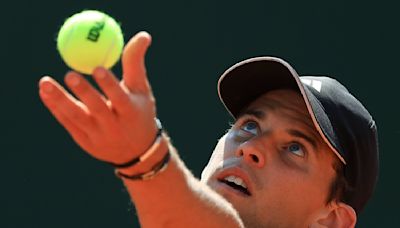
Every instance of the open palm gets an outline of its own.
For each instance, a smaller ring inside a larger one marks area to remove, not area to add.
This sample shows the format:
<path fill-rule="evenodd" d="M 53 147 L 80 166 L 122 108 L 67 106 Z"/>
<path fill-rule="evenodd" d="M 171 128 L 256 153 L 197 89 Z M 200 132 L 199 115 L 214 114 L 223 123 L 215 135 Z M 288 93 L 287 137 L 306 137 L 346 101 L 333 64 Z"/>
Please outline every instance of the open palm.
<path fill-rule="evenodd" d="M 123 75 L 123 80 L 119 81 L 110 71 L 100 67 L 96 68 L 92 74 L 104 95 L 98 91 L 81 75 L 73 71 L 66 73 L 65 82 L 76 98 L 50 77 L 46 76 L 39 81 L 39 94 L 44 104 L 60 123 L 69 133 L 78 145 L 94 157 L 101 160 L 117 163 L 123 163 L 143 153 L 153 141 L 157 131 L 157 127 L 154 121 L 156 114 L 155 101 L 147 78 L 144 58 L 151 41 L 150 35 L 145 32 L 139 32 L 125 46 L 122 57 Z"/>

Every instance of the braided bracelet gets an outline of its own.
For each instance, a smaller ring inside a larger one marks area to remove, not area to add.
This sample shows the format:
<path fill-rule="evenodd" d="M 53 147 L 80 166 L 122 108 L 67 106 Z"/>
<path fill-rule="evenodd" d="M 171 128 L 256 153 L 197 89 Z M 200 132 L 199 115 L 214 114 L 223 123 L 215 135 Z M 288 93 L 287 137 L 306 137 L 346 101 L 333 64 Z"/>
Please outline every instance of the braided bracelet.
<path fill-rule="evenodd" d="M 134 175 L 129 175 L 119 172 L 121 171 L 116 170 L 115 172 L 118 177 L 133 180 L 149 180 L 153 178 L 158 174 L 162 172 L 167 168 L 170 158 L 170 153 L 169 149 L 166 155 L 165 155 L 161 161 L 155 164 L 149 172 L 142 173 Z"/>

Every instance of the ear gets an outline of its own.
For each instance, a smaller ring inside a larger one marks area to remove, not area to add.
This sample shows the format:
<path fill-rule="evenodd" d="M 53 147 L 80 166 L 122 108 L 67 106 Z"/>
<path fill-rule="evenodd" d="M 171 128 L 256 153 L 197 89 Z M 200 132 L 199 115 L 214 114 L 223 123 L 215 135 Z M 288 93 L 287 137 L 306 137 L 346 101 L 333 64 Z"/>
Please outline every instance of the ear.
<path fill-rule="evenodd" d="M 344 203 L 340 202 L 338 203 L 332 203 L 326 208 L 325 209 L 327 210 L 322 211 L 314 221 L 316 221 L 310 226 L 313 227 L 318 227 L 341 228 L 351 228 L 355 227 L 357 217 L 356 213 L 352 207 Z"/>

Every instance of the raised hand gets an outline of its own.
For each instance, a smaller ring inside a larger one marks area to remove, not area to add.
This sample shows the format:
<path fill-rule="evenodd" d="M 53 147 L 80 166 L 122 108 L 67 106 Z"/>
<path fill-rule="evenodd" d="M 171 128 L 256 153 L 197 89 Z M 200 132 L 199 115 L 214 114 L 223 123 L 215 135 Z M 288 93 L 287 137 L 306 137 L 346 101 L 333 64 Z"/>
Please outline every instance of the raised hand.
<path fill-rule="evenodd" d="M 145 32 L 139 32 L 126 45 L 122 56 L 123 80 L 119 81 L 110 71 L 100 67 L 96 68 L 92 75 L 104 94 L 99 93 L 82 75 L 72 71 L 67 73 L 64 81 L 76 97 L 73 96 L 51 77 L 45 76 L 39 81 L 39 94 L 44 104 L 60 123 L 69 133 L 78 145 L 94 157 L 101 160 L 117 163 L 124 163 L 146 151 L 153 141 L 157 131 L 154 119 L 156 115 L 155 101 L 147 78 L 144 58 L 151 41 L 151 36 Z"/>

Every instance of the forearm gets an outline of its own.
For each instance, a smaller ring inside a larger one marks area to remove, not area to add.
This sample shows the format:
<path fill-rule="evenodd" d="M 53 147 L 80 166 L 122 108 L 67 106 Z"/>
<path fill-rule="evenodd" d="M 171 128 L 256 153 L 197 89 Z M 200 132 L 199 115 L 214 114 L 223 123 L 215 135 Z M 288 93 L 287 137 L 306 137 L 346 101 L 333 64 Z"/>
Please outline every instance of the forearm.
<path fill-rule="evenodd" d="M 94 157 L 103 161 L 111 161 L 116 164 L 133 157 L 137 157 L 148 145 L 157 130 L 153 120 L 156 115 L 155 100 L 148 82 L 144 60 L 145 53 L 151 42 L 151 36 L 145 32 L 140 32 L 125 45 L 122 57 L 123 77 L 122 82 L 110 71 L 100 66 L 93 71 L 93 78 L 101 89 L 101 93 L 82 75 L 75 72 L 66 73 L 65 81 L 72 94 L 50 77 L 43 77 L 39 83 L 41 99 L 55 117 L 64 127 L 80 147 Z M 169 165 L 165 171 L 151 180 L 141 181 L 123 180 L 137 209 L 140 221 L 144 227 L 237 227 L 241 224 L 240 220 L 232 206 L 194 178 L 180 160 L 175 152 L 171 151 L 172 157 Z M 166 142 L 157 154 L 151 155 L 148 160 L 141 162 L 128 170 L 119 170 L 127 174 L 142 173 L 151 169 L 154 164 L 161 160 L 167 150 Z"/>
<path fill-rule="evenodd" d="M 229 203 L 213 191 L 207 186 L 197 180 L 185 166 L 172 146 L 170 146 L 171 156 L 170 162 L 166 170 L 158 175 L 154 179 L 143 181 L 134 181 L 127 179 L 123 179 L 126 187 L 135 205 L 142 227 L 202 227 L 243 227 L 240 219 L 237 213 Z M 156 157 L 162 157 L 163 153 L 159 153 Z M 166 151 L 166 144 L 164 149 Z"/>

